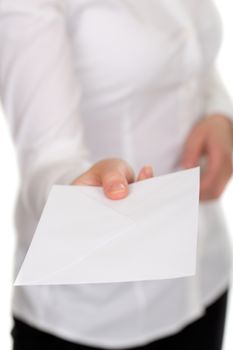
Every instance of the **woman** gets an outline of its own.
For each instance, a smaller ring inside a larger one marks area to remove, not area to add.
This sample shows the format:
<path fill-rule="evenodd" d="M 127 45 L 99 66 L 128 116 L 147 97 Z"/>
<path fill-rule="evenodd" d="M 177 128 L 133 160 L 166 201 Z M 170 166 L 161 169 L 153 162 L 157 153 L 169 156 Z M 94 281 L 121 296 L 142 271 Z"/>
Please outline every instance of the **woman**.
<path fill-rule="evenodd" d="M 214 67 L 221 40 L 221 27 L 216 9 L 210 0 L 177 0 L 173 1 L 137 0 L 2 0 L 0 11 L 0 79 L 2 100 L 17 150 L 21 181 L 16 210 L 16 226 L 18 235 L 15 274 L 19 268 L 26 253 L 50 189 L 54 183 L 79 185 L 102 186 L 108 198 L 124 200 L 128 193 L 128 183 L 152 177 L 154 168 L 157 175 L 195 166 L 204 159 L 204 170 L 201 178 L 198 259 L 197 276 L 170 280 L 72 286 L 15 287 L 13 302 L 14 327 L 14 350 L 41 349 L 42 345 L 55 349 L 152 347 L 156 349 L 221 349 L 227 294 L 230 282 L 231 263 L 228 236 L 218 199 L 223 191 L 232 173 L 233 109 L 229 98 Z"/>

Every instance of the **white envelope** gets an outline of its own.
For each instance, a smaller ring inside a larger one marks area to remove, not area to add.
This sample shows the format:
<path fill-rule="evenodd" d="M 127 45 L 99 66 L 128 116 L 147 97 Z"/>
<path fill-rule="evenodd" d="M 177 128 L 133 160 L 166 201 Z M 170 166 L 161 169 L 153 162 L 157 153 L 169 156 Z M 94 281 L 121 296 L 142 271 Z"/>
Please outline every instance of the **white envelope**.
<path fill-rule="evenodd" d="M 197 167 L 131 184 L 129 196 L 123 200 L 111 200 L 105 197 L 101 188 L 85 186 L 73 186 L 53 185 L 29 249 L 14 285 L 71 284 L 119 282 L 145 280 L 164 279 L 195 275 L 198 220 L 199 192 L 199 185 L 200 169 Z"/>

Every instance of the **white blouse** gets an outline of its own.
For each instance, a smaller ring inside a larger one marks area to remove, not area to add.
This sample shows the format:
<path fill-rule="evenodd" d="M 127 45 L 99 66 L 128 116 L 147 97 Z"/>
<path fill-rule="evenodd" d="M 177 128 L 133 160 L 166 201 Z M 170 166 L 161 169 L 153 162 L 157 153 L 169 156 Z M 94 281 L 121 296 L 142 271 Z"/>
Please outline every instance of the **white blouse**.
<path fill-rule="evenodd" d="M 152 164 L 157 175 L 176 171 L 180 165 L 180 158 L 187 135 L 195 123 L 206 115 L 219 112 L 233 119 L 233 107 L 214 66 L 215 58 L 219 50 L 222 34 L 219 16 L 211 0 L 0 0 L 0 91 L 2 101 L 16 147 L 21 180 L 15 214 L 17 237 L 15 268 L 17 272 L 27 251 L 51 186 L 56 183 L 69 184 L 97 160 L 109 157 L 120 157 L 129 162 L 137 172 L 143 164 Z M 97 346 L 114 348 L 140 345 L 176 332 L 189 323 L 203 314 L 205 307 L 211 303 L 227 288 L 230 279 L 231 261 L 228 235 L 219 201 L 210 201 L 200 204 L 197 274 L 193 277 L 167 280 L 72 286 L 15 287 L 12 309 L 15 316 L 40 329 L 71 341 Z"/>

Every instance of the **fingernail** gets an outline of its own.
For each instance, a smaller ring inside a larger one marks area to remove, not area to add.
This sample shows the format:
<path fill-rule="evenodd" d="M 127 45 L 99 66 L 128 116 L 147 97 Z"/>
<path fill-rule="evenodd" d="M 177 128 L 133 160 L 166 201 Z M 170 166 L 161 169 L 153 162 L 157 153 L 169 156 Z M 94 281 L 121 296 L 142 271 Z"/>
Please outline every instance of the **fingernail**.
<path fill-rule="evenodd" d="M 124 193 L 126 190 L 126 186 L 124 184 L 120 183 L 118 183 L 111 185 L 108 189 L 108 191 L 112 194 L 117 194 Z"/>

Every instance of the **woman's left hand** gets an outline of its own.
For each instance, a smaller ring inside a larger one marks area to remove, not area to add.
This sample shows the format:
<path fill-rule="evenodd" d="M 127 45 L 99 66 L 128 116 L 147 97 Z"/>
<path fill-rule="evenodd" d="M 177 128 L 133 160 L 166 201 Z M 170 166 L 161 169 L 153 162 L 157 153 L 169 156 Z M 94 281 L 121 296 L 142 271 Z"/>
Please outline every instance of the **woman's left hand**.
<path fill-rule="evenodd" d="M 212 200 L 220 197 L 233 172 L 232 158 L 233 142 L 233 123 L 226 117 L 222 115 L 213 115 L 205 118 L 198 122 L 193 128 L 187 139 L 184 149 L 181 163 L 184 168 L 190 168 L 198 165 L 202 157 L 206 157 L 206 163 L 201 177 L 200 188 L 200 200 Z"/>

